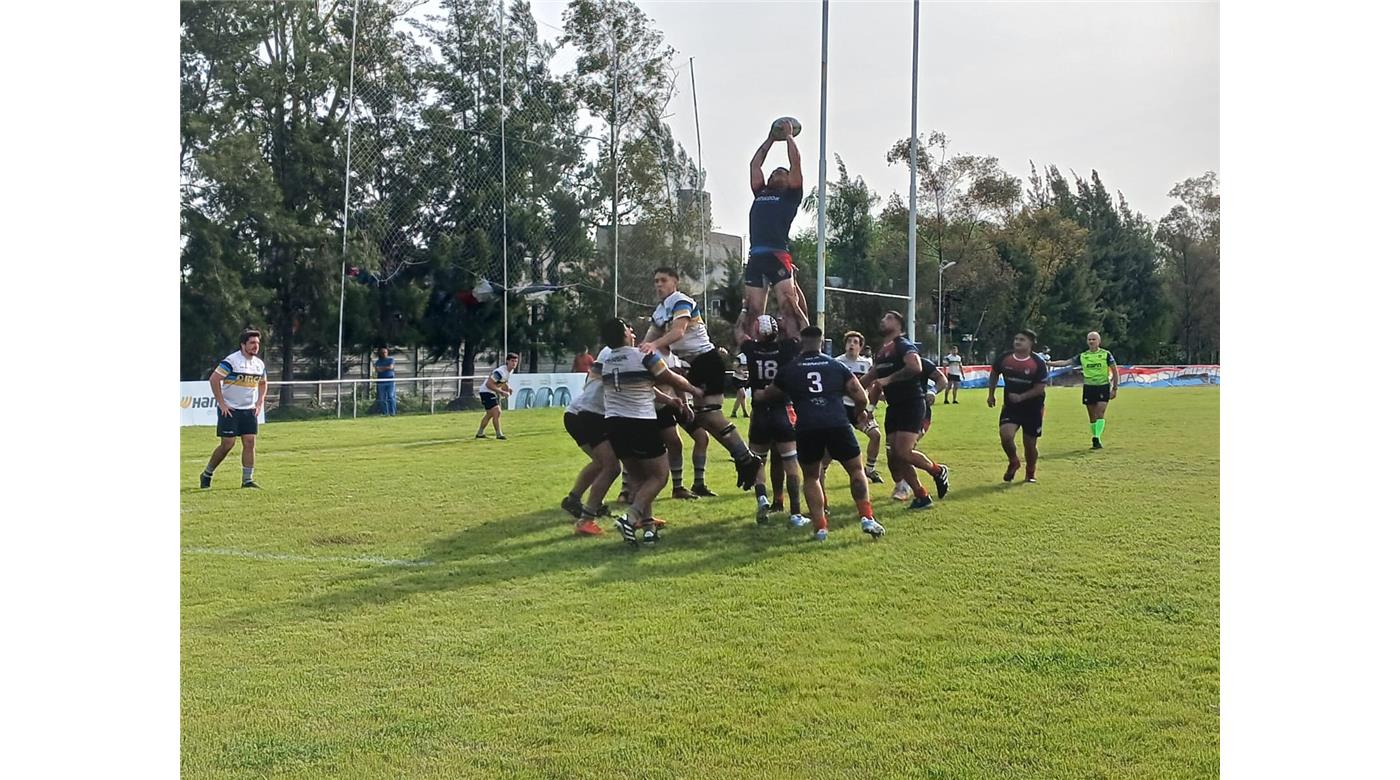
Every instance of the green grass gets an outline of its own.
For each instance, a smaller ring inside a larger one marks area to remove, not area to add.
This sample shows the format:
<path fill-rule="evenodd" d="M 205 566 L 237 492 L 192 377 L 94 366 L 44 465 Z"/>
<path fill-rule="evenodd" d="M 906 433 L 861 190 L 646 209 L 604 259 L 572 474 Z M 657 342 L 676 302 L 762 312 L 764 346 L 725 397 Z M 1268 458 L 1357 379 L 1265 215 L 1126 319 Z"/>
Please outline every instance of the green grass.
<path fill-rule="evenodd" d="M 182 437 L 182 769 L 186 777 L 648 777 L 1191 778 L 1219 776 L 1219 389 L 1125 390 L 1110 408 L 1105 450 L 1093 452 L 1077 390 L 1052 389 L 1037 485 L 1002 485 L 995 413 L 971 390 L 956 407 L 939 405 L 923 450 L 952 465 L 952 493 L 928 513 L 908 514 L 878 485 L 874 507 L 889 533 L 876 544 L 858 531 L 844 477 L 832 476 L 833 532 L 824 546 L 779 523 L 755 527 L 750 496 L 733 489 L 733 467 L 713 445 L 709 480 L 724 497 L 697 502 L 659 501 L 657 513 L 671 522 L 657 549 L 627 550 L 616 536 L 576 538 L 557 505 L 582 462 L 553 409 L 505 414 L 508 441 L 471 440 L 479 414 L 270 424 L 259 437 L 258 492 L 239 490 L 236 451 L 206 493 L 192 487 L 216 439 L 210 428 L 185 428 Z M 210 549 L 284 557 L 234 557 Z"/>

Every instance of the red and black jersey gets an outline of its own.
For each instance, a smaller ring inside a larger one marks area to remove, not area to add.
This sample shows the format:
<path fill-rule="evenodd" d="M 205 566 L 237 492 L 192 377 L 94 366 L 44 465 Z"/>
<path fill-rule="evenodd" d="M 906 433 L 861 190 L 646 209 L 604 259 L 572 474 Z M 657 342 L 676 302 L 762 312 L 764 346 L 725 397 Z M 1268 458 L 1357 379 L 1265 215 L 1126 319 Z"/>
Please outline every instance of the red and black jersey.
<path fill-rule="evenodd" d="M 1023 358 L 1018 357 L 1012 352 L 1007 352 L 997 358 L 992 367 L 1002 375 L 1004 386 L 1004 394 L 1024 393 L 1030 390 L 1036 385 L 1048 382 L 1049 372 L 1047 363 L 1037 355 L 1031 354 Z M 1043 396 L 1035 401 L 1043 400 Z"/>

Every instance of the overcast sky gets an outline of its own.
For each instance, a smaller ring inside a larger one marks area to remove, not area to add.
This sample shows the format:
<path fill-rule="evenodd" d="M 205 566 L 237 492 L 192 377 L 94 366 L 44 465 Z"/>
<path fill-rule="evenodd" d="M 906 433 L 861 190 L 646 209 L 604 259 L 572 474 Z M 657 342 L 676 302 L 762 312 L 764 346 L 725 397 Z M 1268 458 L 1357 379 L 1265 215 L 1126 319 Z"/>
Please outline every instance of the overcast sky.
<path fill-rule="evenodd" d="M 1024 182 L 1031 160 L 1084 175 L 1097 168 L 1109 190 L 1122 190 L 1131 206 L 1155 221 L 1171 207 L 1168 190 L 1180 180 L 1219 168 L 1219 6 L 1213 2 L 925 2 L 921 3 L 918 118 L 920 133 L 937 128 L 950 136 L 951 152 L 993 156 Z M 799 141 L 808 182 L 817 183 L 822 7 L 817 0 L 790 2 L 639 0 L 677 52 L 677 66 L 695 58 L 701 139 L 717 230 L 746 234 L 748 206 L 747 163 L 774 117 L 792 114 L 804 123 Z M 831 2 L 828 62 L 828 147 L 881 196 L 908 192 L 907 170 L 885 164 L 885 151 L 910 130 L 912 0 L 882 1 Z M 678 140 L 693 154 L 695 137 L 688 72 L 683 72 L 670 121 Z M 534 0 L 535 15 L 544 24 L 559 27 L 566 1 Z M 775 147 L 765 171 L 783 161 L 782 147 Z M 835 177 L 834 158 L 829 158 L 829 177 Z"/>

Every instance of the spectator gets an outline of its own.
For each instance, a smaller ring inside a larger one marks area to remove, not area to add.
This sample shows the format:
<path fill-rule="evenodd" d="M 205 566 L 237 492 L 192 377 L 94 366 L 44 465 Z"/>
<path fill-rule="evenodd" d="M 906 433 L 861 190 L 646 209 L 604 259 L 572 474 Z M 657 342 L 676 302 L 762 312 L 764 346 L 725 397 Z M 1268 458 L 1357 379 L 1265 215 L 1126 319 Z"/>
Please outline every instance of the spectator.
<path fill-rule="evenodd" d="M 379 358 L 373 362 L 376 379 L 381 380 L 376 383 L 377 406 L 381 414 L 388 416 L 395 416 L 397 410 L 396 405 L 395 382 L 391 381 L 395 378 L 394 366 L 395 360 L 389 356 L 388 348 L 382 347 L 378 350 Z"/>
<path fill-rule="evenodd" d="M 591 354 L 589 348 L 585 346 L 580 354 L 575 357 L 573 362 L 572 369 L 573 373 L 588 373 L 596 359 Z"/>

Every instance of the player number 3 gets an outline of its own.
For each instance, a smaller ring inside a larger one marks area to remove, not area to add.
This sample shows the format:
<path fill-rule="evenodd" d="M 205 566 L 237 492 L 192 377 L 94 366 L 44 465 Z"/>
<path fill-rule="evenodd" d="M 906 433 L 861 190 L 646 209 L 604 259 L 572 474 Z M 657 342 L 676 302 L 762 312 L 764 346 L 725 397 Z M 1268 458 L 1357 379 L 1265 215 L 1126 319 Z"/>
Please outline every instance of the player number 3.
<path fill-rule="evenodd" d="M 819 394 L 823 392 L 821 377 L 819 372 L 809 372 L 807 376 L 809 380 L 809 391 L 815 394 Z"/>

